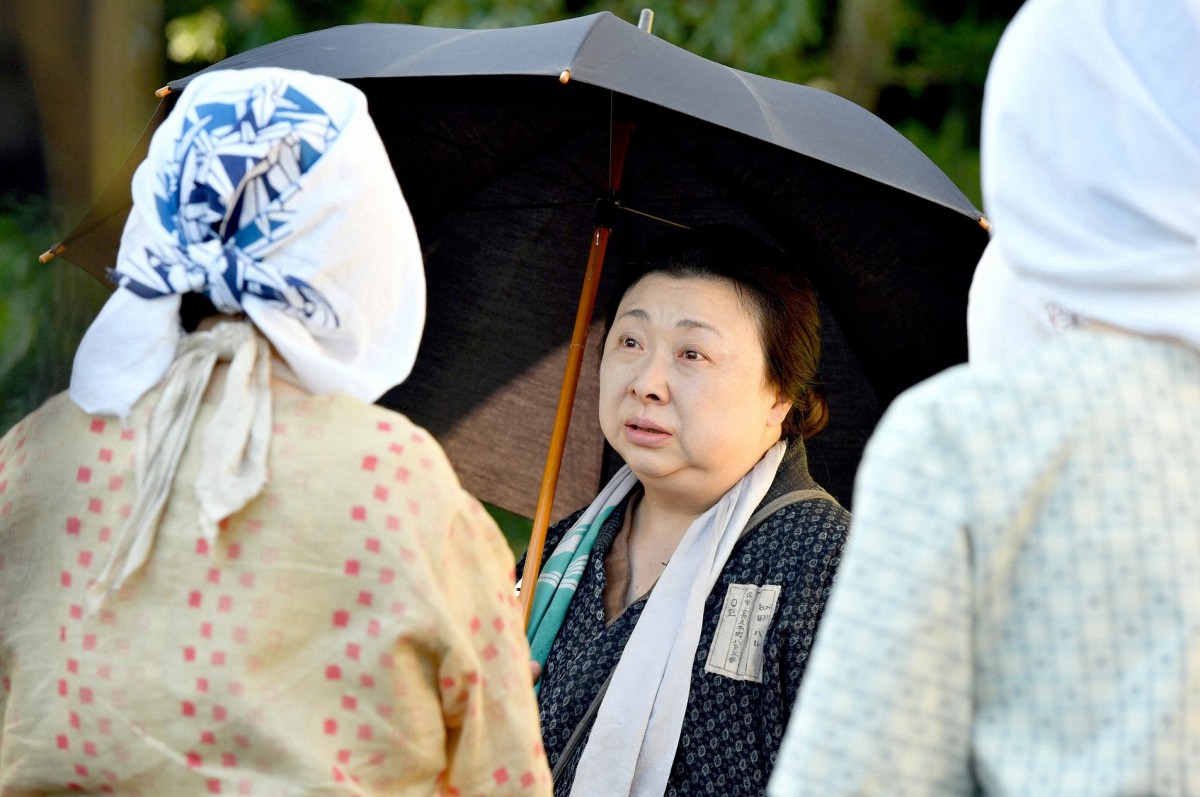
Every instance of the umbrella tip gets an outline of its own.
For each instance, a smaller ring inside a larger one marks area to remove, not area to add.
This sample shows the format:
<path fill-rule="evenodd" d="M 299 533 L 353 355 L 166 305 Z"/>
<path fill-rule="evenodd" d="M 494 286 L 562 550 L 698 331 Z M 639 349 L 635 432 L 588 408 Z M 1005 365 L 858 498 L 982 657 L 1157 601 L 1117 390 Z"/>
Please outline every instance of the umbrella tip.
<path fill-rule="evenodd" d="M 990 221 L 985 216 L 981 215 L 978 220 L 979 225 L 986 231 L 990 232 L 992 228 Z"/>
<path fill-rule="evenodd" d="M 638 28 L 648 33 L 652 32 L 654 17 L 654 10 L 647 8 L 643 8 L 640 13 Z"/>
<path fill-rule="evenodd" d="M 160 99 L 170 94 L 172 90 L 169 84 L 160 88 L 155 91 L 155 96 Z"/>
<path fill-rule="evenodd" d="M 59 243 L 39 256 L 39 262 L 44 264 L 53 259 L 63 251 L 66 249 L 65 244 Z"/>
<path fill-rule="evenodd" d="M 569 69 L 564 69 L 561 73 L 559 77 L 559 82 L 564 85 L 568 83 L 570 79 L 571 74 Z"/>

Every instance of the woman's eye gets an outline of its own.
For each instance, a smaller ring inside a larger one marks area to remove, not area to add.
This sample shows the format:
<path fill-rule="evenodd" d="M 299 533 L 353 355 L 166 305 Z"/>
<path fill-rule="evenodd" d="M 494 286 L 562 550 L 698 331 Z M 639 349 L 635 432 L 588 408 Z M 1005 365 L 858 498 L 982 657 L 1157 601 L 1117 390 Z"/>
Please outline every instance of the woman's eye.
<path fill-rule="evenodd" d="M 682 351 L 682 357 L 687 360 L 700 360 L 704 359 L 704 355 L 697 351 L 691 349 Z"/>
<path fill-rule="evenodd" d="M 634 348 L 638 346 L 637 340 L 629 336 L 621 336 L 618 341 L 618 345 L 621 347 L 630 348 Z"/>

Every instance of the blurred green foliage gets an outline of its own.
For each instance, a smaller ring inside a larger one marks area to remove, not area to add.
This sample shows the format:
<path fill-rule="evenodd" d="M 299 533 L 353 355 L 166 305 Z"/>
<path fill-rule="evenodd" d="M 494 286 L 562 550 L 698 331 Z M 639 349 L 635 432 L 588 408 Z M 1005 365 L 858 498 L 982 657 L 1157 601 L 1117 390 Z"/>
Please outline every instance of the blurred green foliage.
<path fill-rule="evenodd" d="M 36 198 L 17 199 L 0 197 L 0 430 L 7 430 L 51 395 L 67 388 L 74 353 L 84 332 L 108 294 L 107 288 L 81 270 L 61 260 L 42 265 L 37 257 L 54 238 L 47 201 Z"/>
<path fill-rule="evenodd" d="M 515 556 L 519 558 L 523 555 L 528 547 L 533 525 L 531 520 L 522 516 L 488 503 L 482 504 L 498 525 Z"/>

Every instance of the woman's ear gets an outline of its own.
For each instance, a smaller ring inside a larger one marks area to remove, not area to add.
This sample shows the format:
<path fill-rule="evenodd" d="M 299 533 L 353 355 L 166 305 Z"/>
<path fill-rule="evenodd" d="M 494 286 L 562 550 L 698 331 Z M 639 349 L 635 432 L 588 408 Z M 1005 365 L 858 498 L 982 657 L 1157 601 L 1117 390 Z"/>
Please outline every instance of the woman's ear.
<path fill-rule="evenodd" d="M 776 426 L 780 426 L 793 406 L 793 402 L 784 396 L 781 391 L 775 390 L 775 400 L 769 409 L 768 414 L 768 425 Z"/>

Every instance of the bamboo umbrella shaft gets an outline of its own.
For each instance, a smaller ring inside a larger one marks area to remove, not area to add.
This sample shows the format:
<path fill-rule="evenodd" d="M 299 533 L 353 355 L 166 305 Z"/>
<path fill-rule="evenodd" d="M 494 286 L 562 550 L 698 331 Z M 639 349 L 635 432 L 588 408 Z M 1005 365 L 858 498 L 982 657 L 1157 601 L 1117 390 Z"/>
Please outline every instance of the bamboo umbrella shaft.
<path fill-rule="evenodd" d="M 600 222 L 594 229 L 571 341 L 552 434 L 523 572 L 521 593 L 524 623 L 528 627 L 547 533 L 573 405 L 608 241 L 612 230 Z M 609 191 L 613 194 L 619 189 L 632 123 L 618 123 L 613 126 L 613 138 L 610 159 Z"/>
<path fill-rule="evenodd" d="M 523 573 L 521 590 L 525 625 L 528 626 L 535 588 L 540 569 L 553 501 L 565 446 L 575 396 L 607 243 L 611 232 L 607 227 L 596 226 L 594 233 L 579 303 L 548 454 Z"/>

